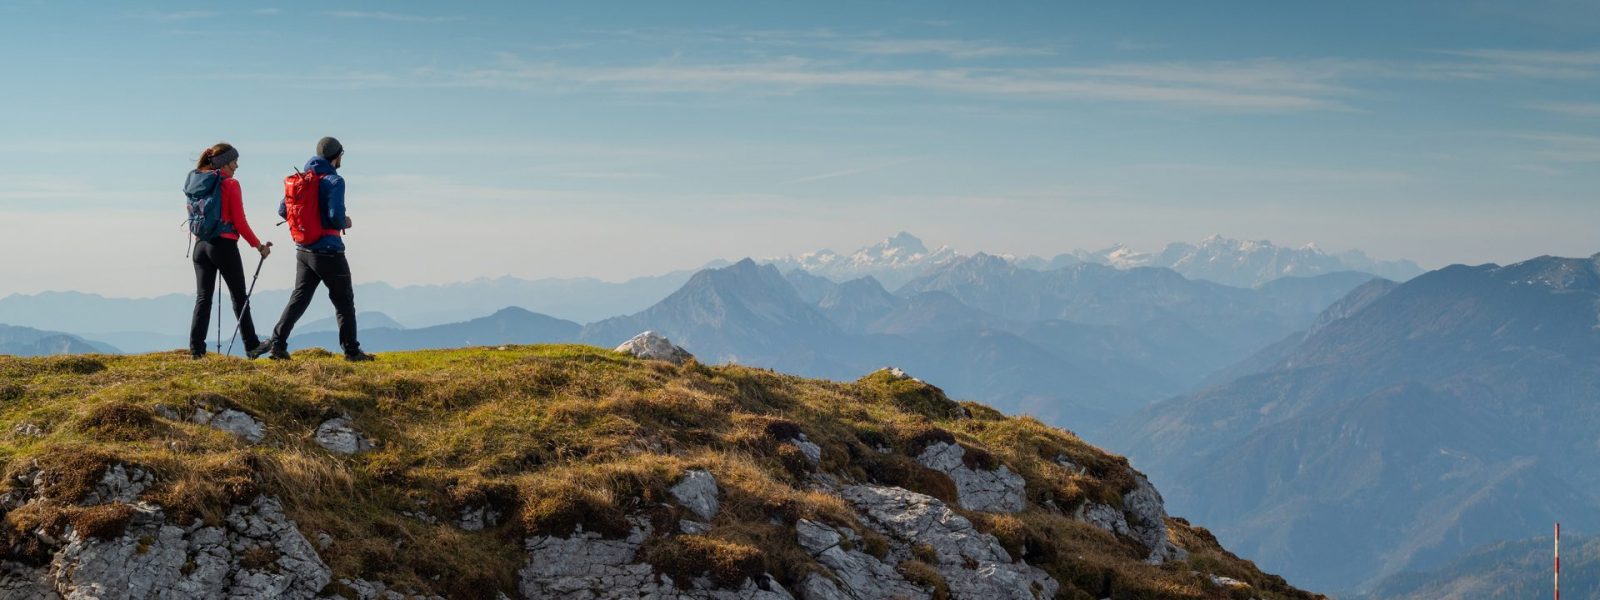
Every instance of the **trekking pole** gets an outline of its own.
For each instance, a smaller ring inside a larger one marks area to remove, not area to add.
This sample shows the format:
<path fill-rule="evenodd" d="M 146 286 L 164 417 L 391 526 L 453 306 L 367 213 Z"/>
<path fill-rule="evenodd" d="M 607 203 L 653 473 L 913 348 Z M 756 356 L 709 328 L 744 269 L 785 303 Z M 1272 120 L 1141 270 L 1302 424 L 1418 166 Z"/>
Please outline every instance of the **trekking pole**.
<path fill-rule="evenodd" d="M 231 356 L 231 352 L 240 330 L 242 326 L 242 321 L 243 315 L 248 314 L 254 286 L 259 276 L 259 273 L 266 257 L 264 255 L 258 260 L 258 265 L 253 276 L 249 287 L 247 291 L 247 296 L 236 322 L 236 328 L 230 341 L 226 355 Z"/>
<path fill-rule="evenodd" d="M 216 340 L 216 350 L 219 355 L 222 351 L 220 336 L 222 324 L 222 315 L 220 301 L 220 294 L 222 282 L 220 276 L 220 268 L 214 280 L 215 303 L 217 308 L 217 314 L 216 325 L 217 329 Z"/>

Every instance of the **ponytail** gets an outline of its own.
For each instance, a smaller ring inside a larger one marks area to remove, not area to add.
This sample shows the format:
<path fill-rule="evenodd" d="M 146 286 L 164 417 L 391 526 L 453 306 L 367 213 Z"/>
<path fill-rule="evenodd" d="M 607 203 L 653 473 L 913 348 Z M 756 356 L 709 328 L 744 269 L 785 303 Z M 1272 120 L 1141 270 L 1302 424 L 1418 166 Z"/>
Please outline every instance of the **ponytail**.
<path fill-rule="evenodd" d="M 204 150 L 197 161 L 196 170 L 201 171 L 209 171 L 214 170 L 232 162 L 237 159 L 237 151 L 232 145 L 225 142 L 220 142 Z M 214 164 L 216 158 L 230 154 L 233 156 L 222 164 Z"/>

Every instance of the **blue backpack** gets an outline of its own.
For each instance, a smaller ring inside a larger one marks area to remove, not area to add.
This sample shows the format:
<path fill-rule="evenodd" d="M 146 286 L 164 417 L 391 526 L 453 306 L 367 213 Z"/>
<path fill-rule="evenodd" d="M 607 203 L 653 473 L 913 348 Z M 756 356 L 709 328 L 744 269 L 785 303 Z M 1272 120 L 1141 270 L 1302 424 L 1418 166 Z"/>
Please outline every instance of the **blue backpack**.
<path fill-rule="evenodd" d="M 184 190 L 187 200 L 188 217 L 186 222 L 190 234 L 198 241 L 212 241 L 222 234 L 234 232 L 232 226 L 222 220 L 222 177 L 214 171 L 196 171 L 191 172 L 186 181 Z"/>

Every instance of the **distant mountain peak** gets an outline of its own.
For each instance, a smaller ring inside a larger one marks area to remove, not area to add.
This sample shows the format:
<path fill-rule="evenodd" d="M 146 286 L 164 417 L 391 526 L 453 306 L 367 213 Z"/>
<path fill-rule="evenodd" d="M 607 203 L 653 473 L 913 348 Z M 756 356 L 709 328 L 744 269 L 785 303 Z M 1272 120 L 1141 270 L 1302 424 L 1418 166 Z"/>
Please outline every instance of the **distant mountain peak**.
<path fill-rule="evenodd" d="M 921 239 L 909 233 L 902 231 L 887 239 L 880 243 L 879 246 L 887 250 L 893 250 L 902 251 L 915 254 L 924 254 L 929 251 Z"/>
<path fill-rule="evenodd" d="M 896 287 L 940 265 L 962 256 L 947 245 L 930 250 L 921 239 L 903 230 L 873 245 L 864 247 L 848 254 L 840 254 L 827 249 L 779 258 L 764 259 L 759 262 L 775 265 L 784 271 L 797 269 L 838 282 L 871 275 L 886 287 Z"/>

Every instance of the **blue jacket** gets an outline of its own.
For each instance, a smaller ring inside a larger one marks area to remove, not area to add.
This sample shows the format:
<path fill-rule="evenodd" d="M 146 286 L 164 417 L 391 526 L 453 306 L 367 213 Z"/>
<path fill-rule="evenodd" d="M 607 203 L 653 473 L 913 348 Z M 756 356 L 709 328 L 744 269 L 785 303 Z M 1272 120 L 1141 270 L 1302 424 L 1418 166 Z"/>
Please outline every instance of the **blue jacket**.
<path fill-rule="evenodd" d="M 327 160 L 320 157 L 314 157 L 307 161 L 303 170 L 323 175 L 319 184 L 319 195 L 323 228 L 329 230 L 343 230 L 346 217 L 345 192 L 344 179 L 337 173 L 337 169 Z M 326 235 L 313 244 L 299 246 L 304 249 L 316 252 L 344 252 L 345 248 L 341 235 Z M 278 213 L 281 218 L 287 218 L 287 210 L 281 200 Z"/>

